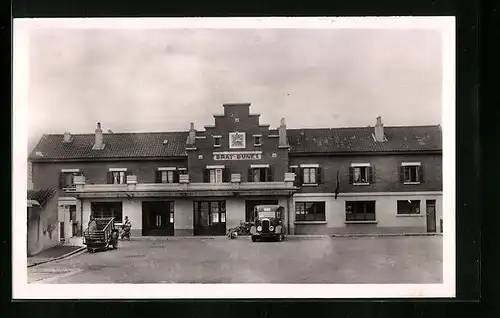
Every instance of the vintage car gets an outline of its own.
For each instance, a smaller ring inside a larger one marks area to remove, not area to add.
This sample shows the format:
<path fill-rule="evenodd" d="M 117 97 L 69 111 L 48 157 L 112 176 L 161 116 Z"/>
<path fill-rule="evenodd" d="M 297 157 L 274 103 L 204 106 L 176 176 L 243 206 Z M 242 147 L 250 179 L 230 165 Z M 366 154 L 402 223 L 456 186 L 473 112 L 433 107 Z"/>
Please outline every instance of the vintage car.
<path fill-rule="evenodd" d="M 284 211 L 284 207 L 277 205 L 259 205 L 254 207 L 254 223 L 250 229 L 250 231 L 252 242 L 255 242 L 260 239 L 272 239 L 278 241 L 282 241 L 285 237 L 285 227 L 283 223 Z"/>

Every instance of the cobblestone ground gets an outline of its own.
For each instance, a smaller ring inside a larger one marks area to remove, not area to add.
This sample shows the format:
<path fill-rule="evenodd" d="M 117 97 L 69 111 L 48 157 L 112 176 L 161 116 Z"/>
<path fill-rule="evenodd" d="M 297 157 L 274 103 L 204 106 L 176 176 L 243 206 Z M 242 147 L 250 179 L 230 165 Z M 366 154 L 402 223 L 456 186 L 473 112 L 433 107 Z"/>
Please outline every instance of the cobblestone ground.
<path fill-rule="evenodd" d="M 87 252 L 72 258 L 28 268 L 28 283 L 69 283 L 73 284 L 94 283 L 282 283 L 442 283 L 442 237 L 436 237 L 399 237 L 291 239 L 281 242 L 261 242 L 253 243 L 247 238 L 239 238 L 235 240 L 219 239 L 195 239 L 164 241 L 160 240 L 120 241 L 119 249 L 93 253 Z"/>

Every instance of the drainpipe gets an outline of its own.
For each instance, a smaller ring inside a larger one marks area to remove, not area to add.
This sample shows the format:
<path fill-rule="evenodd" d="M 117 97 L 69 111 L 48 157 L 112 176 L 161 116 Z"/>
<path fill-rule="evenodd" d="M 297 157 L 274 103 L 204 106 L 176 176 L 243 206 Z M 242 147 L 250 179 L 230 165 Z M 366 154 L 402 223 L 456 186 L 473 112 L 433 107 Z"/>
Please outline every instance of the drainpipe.
<path fill-rule="evenodd" d="M 81 218 L 81 222 L 80 227 L 81 227 L 81 231 L 80 234 L 82 238 L 83 236 L 83 202 L 84 201 L 80 200 L 81 216 L 80 214 Z"/>
<path fill-rule="evenodd" d="M 290 222 L 291 212 L 290 205 L 291 207 L 290 198 L 289 196 L 287 200 L 288 207 L 287 224 L 287 234 L 290 235 Z"/>

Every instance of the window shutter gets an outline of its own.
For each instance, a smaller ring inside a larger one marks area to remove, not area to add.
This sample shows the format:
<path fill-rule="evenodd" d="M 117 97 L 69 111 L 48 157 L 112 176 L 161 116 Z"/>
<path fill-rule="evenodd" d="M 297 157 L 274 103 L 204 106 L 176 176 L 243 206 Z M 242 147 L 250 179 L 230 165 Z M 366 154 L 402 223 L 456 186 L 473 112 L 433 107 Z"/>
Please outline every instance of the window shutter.
<path fill-rule="evenodd" d="M 230 169 L 225 167 L 222 172 L 223 176 L 222 175 L 223 179 L 223 182 L 228 182 L 232 181 L 230 179 Z"/>
<path fill-rule="evenodd" d="M 204 183 L 210 182 L 210 173 L 209 169 L 204 169 L 203 178 L 203 182 L 206 182 Z"/>
<path fill-rule="evenodd" d="M 107 183 L 109 184 L 113 184 L 113 175 L 112 171 L 108 171 L 107 174 Z"/>
<path fill-rule="evenodd" d="M 400 182 L 403 183 L 404 183 L 404 166 L 400 166 L 399 170 L 400 176 Z"/>
<path fill-rule="evenodd" d="M 299 183 L 299 169 L 297 168 L 292 168 L 292 172 L 295 173 L 294 181 L 294 185 L 297 186 Z"/>
<path fill-rule="evenodd" d="M 253 182 L 253 170 L 254 169 L 250 168 L 248 170 L 248 178 L 247 182 Z"/>
<path fill-rule="evenodd" d="M 180 176 L 179 178 L 180 173 L 179 170 L 175 170 L 173 173 L 173 183 L 179 183 L 179 182 Z"/>
<path fill-rule="evenodd" d="M 316 170 L 316 183 L 318 184 L 322 183 L 322 171 L 321 167 L 317 167 Z"/>
<path fill-rule="evenodd" d="M 271 165 L 268 169 L 267 167 L 267 179 L 266 181 L 268 182 L 273 181 L 273 168 Z"/>
<path fill-rule="evenodd" d="M 64 173 L 60 172 L 59 179 L 59 188 L 62 189 L 63 189 L 64 185 Z"/>
<path fill-rule="evenodd" d="M 157 170 L 155 170 L 155 183 L 161 183 L 161 171 Z"/>
<path fill-rule="evenodd" d="M 424 182 L 424 168 L 422 163 L 418 168 L 419 174 L 419 182 L 422 183 Z"/>
<path fill-rule="evenodd" d="M 353 167 L 349 167 L 349 183 L 352 184 L 354 183 L 354 171 Z"/>
<path fill-rule="evenodd" d="M 366 168 L 368 169 L 368 179 L 369 183 L 375 183 L 374 170 L 374 168 L 370 166 L 370 167 Z"/>
<path fill-rule="evenodd" d="M 303 184 L 304 182 L 304 168 L 300 168 L 299 170 L 298 168 L 299 176 L 299 184 Z"/>

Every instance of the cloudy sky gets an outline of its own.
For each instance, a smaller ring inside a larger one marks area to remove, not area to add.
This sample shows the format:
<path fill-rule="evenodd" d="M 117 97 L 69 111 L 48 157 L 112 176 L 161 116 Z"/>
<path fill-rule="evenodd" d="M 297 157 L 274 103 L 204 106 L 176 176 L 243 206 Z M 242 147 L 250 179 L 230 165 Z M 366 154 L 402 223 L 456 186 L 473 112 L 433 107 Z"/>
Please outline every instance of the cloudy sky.
<path fill-rule="evenodd" d="M 118 132 L 187 130 L 191 121 L 199 129 L 214 122 L 212 114 L 223 113 L 222 102 L 252 102 L 251 112 L 261 113 L 261 123 L 277 127 L 281 117 L 285 117 L 289 128 L 360 126 L 374 125 L 376 116 L 382 116 L 385 125 L 420 125 L 441 123 L 442 53 L 440 33 L 428 30 L 322 29 L 164 29 L 160 30 L 64 29 L 42 29 L 30 31 L 29 97 L 28 106 L 29 148 L 32 149 L 43 133 L 92 133 L 98 120 L 104 128 Z"/>

